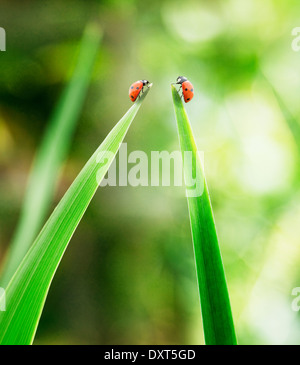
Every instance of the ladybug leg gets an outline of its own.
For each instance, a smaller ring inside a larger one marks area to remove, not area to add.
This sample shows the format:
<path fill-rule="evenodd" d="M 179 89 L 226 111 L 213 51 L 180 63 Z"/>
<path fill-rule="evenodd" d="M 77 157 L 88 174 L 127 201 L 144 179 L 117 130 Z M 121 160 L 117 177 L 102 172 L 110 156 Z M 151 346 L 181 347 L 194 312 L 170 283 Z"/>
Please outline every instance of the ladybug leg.
<path fill-rule="evenodd" d="M 144 91 L 144 88 L 143 86 L 138 96 L 139 99 Z"/>
<path fill-rule="evenodd" d="M 178 94 L 181 89 L 181 96 L 179 93 L 181 99 L 183 96 L 182 85 L 180 85 L 178 92 Z"/>

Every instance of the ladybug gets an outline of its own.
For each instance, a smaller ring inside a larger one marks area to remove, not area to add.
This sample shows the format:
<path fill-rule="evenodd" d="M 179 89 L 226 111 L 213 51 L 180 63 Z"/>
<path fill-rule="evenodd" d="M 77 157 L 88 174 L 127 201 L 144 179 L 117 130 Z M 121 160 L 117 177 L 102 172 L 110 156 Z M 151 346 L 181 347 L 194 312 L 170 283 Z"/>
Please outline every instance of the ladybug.
<path fill-rule="evenodd" d="M 179 76 L 176 81 L 176 84 L 180 84 L 180 86 L 182 89 L 182 94 L 184 98 L 184 101 L 187 103 L 193 98 L 194 94 L 194 89 L 192 84 L 187 78 L 183 76 Z"/>
<path fill-rule="evenodd" d="M 144 85 L 148 87 L 149 83 L 149 81 L 145 80 L 140 80 L 135 82 L 130 86 L 129 91 L 129 96 L 131 101 L 134 102 L 138 97 L 141 91 L 143 92 Z"/>

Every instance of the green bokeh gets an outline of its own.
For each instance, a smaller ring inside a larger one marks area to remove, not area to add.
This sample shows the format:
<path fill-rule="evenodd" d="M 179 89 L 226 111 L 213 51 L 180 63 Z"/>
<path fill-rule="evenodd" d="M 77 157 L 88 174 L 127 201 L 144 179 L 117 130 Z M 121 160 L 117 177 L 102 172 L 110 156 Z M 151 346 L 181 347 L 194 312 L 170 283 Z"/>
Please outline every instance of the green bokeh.
<path fill-rule="evenodd" d="M 247 0 L 209 1 L 139 1 L 135 0 L 111 1 L 26 1 L 8 0 L 1 3 L 0 26 L 6 29 L 7 51 L 0 53 L 0 253 L 3 258 L 17 222 L 31 162 L 53 108 L 74 65 L 82 33 L 88 21 L 96 18 L 105 33 L 92 83 L 53 204 L 53 209 L 87 160 L 116 122 L 131 105 L 128 95 L 129 84 L 141 78 L 153 81 L 153 87 L 126 138 L 128 152 L 142 150 L 150 157 L 152 151 L 179 151 L 179 145 L 171 97 L 170 83 L 179 75 L 187 76 L 194 84 L 195 98 L 186 106 L 200 151 L 204 151 L 205 167 L 224 263 L 239 344 L 298 344 L 300 340 L 299 314 L 292 310 L 292 288 L 300 286 L 300 255 L 299 136 L 300 54 L 292 49 L 292 29 L 299 26 L 300 3 L 296 1 Z M 203 338 L 187 206 L 183 187 L 134 187 L 126 186 L 100 188 L 77 230 L 54 278 L 36 337 L 36 343 L 133 344 L 203 344 Z"/>

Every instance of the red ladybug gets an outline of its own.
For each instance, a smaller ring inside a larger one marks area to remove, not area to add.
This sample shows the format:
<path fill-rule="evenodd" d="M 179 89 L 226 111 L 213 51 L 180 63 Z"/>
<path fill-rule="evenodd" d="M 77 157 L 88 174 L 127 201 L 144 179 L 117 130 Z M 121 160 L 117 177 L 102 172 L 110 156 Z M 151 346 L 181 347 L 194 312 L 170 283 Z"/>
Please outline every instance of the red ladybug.
<path fill-rule="evenodd" d="M 143 93 L 143 90 L 144 86 L 149 85 L 149 81 L 145 80 L 139 80 L 132 84 L 129 89 L 129 96 L 131 101 L 134 102 L 137 98 L 142 90 Z"/>
<path fill-rule="evenodd" d="M 192 84 L 187 78 L 183 76 L 179 76 L 176 81 L 176 84 L 180 84 L 180 86 L 182 89 L 182 94 L 186 103 L 190 101 L 193 98 L 194 94 L 194 89 Z"/>

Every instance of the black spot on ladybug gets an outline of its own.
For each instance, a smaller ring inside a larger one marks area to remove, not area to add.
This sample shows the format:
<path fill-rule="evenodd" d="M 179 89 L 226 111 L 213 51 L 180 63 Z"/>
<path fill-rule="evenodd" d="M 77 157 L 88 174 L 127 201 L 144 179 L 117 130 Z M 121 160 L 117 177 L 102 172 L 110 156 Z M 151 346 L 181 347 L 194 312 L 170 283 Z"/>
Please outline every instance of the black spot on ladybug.
<path fill-rule="evenodd" d="M 131 96 L 132 100 L 134 97 L 132 94 Z"/>
<path fill-rule="evenodd" d="M 132 89 L 135 87 L 131 86 L 131 90 Z"/>
<path fill-rule="evenodd" d="M 140 87 L 136 87 L 137 91 L 139 88 Z"/>
<path fill-rule="evenodd" d="M 185 92 L 186 91 L 189 89 L 185 88 Z"/>
<path fill-rule="evenodd" d="M 190 98 L 187 98 L 187 100 L 190 100 Z"/>
<path fill-rule="evenodd" d="M 189 90 L 192 92 L 195 90 L 193 88 Z"/>

